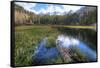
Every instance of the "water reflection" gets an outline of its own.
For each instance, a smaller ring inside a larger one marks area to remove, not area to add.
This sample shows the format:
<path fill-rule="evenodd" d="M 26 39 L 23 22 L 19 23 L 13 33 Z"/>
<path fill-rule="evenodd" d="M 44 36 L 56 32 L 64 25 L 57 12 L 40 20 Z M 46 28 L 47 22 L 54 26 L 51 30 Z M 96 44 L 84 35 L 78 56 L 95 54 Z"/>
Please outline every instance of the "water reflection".
<path fill-rule="evenodd" d="M 59 35 L 56 41 L 57 44 L 63 47 L 67 48 L 71 46 L 75 46 L 79 45 L 79 40 L 68 36 L 63 35 Z"/>
<path fill-rule="evenodd" d="M 32 58 L 33 58 L 32 61 L 33 59 L 33 64 L 53 64 L 54 60 L 58 55 L 58 51 L 56 47 L 48 48 L 46 48 L 47 43 L 48 41 L 47 42 L 47 37 L 45 38 L 42 39 L 44 40 L 41 40 L 40 44 L 39 44 L 37 49 L 36 49 L 34 54 Z"/>
<path fill-rule="evenodd" d="M 57 38 L 56 43 L 59 47 L 60 48 L 60 51 L 61 53 L 64 53 L 64 51 L 63 50 L 65 50 L 66 52 L 65 53 L 67 54 L 68 53 L 67 51 L 69 51 L 70 50 L 70 52 L 73 51 L 73 49 L 78 49 L 78 51 L 80 51 L 82 55 L 83 54 L 86 59 L 83 60 L 88 60 L 88 61 L 96 61 L 96 52 L 94 51 L 90 47 L 89 48 L 87 44 L 82 41 L 80 41 L 79 39 L 76 39 L 76 38 L 70 37 L 71 36 L 59 35 L 58 38 Z M 66 56 L 63 56 L 63 57 L 66 57 Z M 63 51 L 61 52 L 61 50 Z M 77 50 L 76 53 L 77 53 Z M 62 49 L 61 48 L 62 47 Z M 71 50 L 70 49 L 71 49 Z M 74 50 L 75 51 L 75 50 Z M 72 58 L 73 59 L 73 58 Z"/>
<path fill-rule="evenodd" d="M 54 64 L 56 60 L 58 57 L 58 56 L 63 59 L 60 60 L 62 60 L 61 63 L 66 63 L 81 62 L 85 62 L 96 61 L 96 46 L 92 46 L 96 43 L 95 40 L 96 42 L 95 38 L 96 40 L 95 36 L 97 35 L 93 32 L 91 30 L 89 33 L 87 29 L 87 31 L 81 30 L 79 30 L 73 31 L 73 29 L 69 31 L 69 28 L 68 31 L 66 30 L 68 33 L 69 34 L 65 33 L 61 32 L 61 34 L 57 36 L 56 35 L 55 41 L 52 41 L 55 43 L 55 47 L 51 47 L 47 48 L 46 45 L 47 47 L 47 42 L 51 43 L 52 42 L 48 41 L 48 37 L 43 38 L 37 46 L 37 48 L 36 48 L 32 57 L 32 61 L 34 65 L 50 64 Z M 94 44 L 90 45 L 87 43 L 90 42 L 90 41 Z M 94 37 L 94 40 L 91 41 L 91 39 L 93 39 Z M 90 35 L 92 37 L 87 37 Z M 63 31 L 65 32 L 65 30 Z M 85 43 L 84 41 L 85 39 Z"/>

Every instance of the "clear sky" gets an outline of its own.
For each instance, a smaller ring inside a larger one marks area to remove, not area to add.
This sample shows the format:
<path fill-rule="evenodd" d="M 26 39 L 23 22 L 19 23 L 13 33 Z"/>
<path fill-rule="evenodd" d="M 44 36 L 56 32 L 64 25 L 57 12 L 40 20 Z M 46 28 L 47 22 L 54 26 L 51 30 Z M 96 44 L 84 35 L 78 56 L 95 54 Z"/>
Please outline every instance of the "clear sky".
<path fill-rule="evenodd" d="M 66 12 L 66 13 L 70 11 L 71 10 L 74 12 L 78 10 L 82 7 L 84 6 L 82 6 L 68 5 L 52 4 L 48 4 L 36 3 L 30 3 L 20 2 L 16 2 L 16 4 L 21 6 L 25 9 L 29 11 L 31 11 L 37 14 L 42 13 L 44 14 L 49 13 L 51 14 L 56 11 L 57 13 L 58 11 L 58 15 L 60 15 L 64 13 L 62 12 Z"/>

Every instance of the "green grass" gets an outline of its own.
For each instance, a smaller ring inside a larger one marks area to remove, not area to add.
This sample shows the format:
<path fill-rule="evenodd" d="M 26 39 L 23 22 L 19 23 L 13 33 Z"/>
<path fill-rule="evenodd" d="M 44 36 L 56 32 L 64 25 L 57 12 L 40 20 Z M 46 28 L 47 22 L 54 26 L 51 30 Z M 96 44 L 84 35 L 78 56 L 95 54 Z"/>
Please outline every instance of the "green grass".
<path fill-rule="evenodd" d="M 34 53 L 35 48 L 37 47 L 39 43 L 44 37 L 48 37 L 48 42 L 46 47 L 55 47 L 55 42 L 56 38 L 59 33 L 56 29 L 46 26 L 48 27 L 45 26 L 43 27 L 41 26 L 42 27 L 38 26 L 40 27 L 33 26 L 16 26 L 15 29 L 15 65 L 18 66 L 22 66 L 31 65 L 32 64 L 31 60 L 33 60 L 31 58 L 33 53 Z"/>
<path fill-rule="evenodd" d="M 52 47 L 56 47 L 56 43 L 55 42 L 57 41 L 55 41 L 58 35 L 62 34 L 60 30 L 59 32 L 57 28 L 52 28 L 56 26 L 51 27 L 53 26 L 35 26 L 37 25 L 33 26 L 35 25 L 27 26 L 23 25 L 25 26 L 16 26 L 15 29 L 15 65 L 18 66 L 23 66 L 32 65 L 32 61 L 31 57 L 32 59 L 32 54 L 33 54 L 35 49 L 38 45 L 41 40 L 46 37 L 48 37 L 48 41 L 46 47 L 48 48 Z M 75 28 L 83 29 L 87 28 L 85 29 L 95 28 L 95 26 L 83 26 L 85 27 L 81 26 L 75 26 L 77 27 L 73 26 L 63 26 L 63 28 Z M 56 63 L 63 63 L 62 59 L 58 56 L 55 62 Z M 63 29 L 64 31 L 65 32 L 66 32 L 64 29 Z M 68 33 L 69 31 L 69 30 L 67 31 Z M 62 26 L 61 27 L 62 29 Z"/>
<path fill-rule="evenodd" d="M 95 26 L 65 26 L 63 27 L 69 28 L 73 28 L 84 29 L 95 29 L 97 27 Z"/>

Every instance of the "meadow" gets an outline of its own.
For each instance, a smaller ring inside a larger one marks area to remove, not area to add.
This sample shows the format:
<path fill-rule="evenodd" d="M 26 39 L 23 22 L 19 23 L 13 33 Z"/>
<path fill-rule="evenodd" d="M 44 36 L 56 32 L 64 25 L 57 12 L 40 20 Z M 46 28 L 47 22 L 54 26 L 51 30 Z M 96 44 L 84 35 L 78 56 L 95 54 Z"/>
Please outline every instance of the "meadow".
<path fill-rule="evenodd" d="M 33 55 L 34 51 L 38 45 L 41 40 L 45 37 L 48 37 L 48 42 L 46 46 L 47 48 L 51 47 L 55 47 L 56 45 L 55 41 L 57 37 L 57 36 L 59 33 L 60 32 L 56 29 L 46 26 L 16 26 L 15 29 L 15 63 L 16 67 L 18 64 L 18 66 L 25 65 L 31 65 L 32 63 L 32 58 L 31 60 L 32 57 L 32 53 Z M 54 63 L 61 63 L 61 59 L 60 58 Z"/>
<path fill-rule="evenodd" d="M 89 28 L 90 30 L 90 28 L 94 29 L 94 27 L 93 26 L 87 27 L 86 25 L 86 28 L 85 27 L 85 26 L 82 27 L 81 25 L 80 27 L 77 31 L 77 29 L 75 31 L 75 27 L 76 28 L 79 28 L 74 26 L 74 28 L 73 26 L 74 30 L 69 28 L 73 27 L 71 26 L 62 26 L 64 27 L 60 26 L 41 26 L 37 25 L 39 26 L 33 25 L 24 25 L 20 26 L 15 26 L 15 65 L 18 66 L 27 66 L 32 65 L 32 55 L 33 55 L 35 50 L 38 46 L 41 40 L 46 37 L 48 38 L 48 42 L 47 43 L 46 48 L 49 48 L 56 47 L 56 40 L 58 35 L 67 33 L 67 35 L 71 35 L 75 37 L 79 37 L 80 34 L 82 38 L 83 35 L 84 41 L 86 40 L 88 43 L 92 44 L 91 48 L 97 48 L 93 45 L 96 44 L 95 39 L 94 41 L 89 39 L 88 35 L 92 37 L 92 36 L 95 37 L 94 35 L 94 31 L 93 33 L 89 30 L 89 32 L 85 30 L 85 32 L 83 29 L 87 29 Z M 54 64 L 60 64 L 65 62 L 63 61 L 61 56 L 59 55 L 54 62 Z M 89 34 L 90 33 L 92 34 Z"/>
<path fill-rule="evenodd" d="M 15 46 L 14 51 L 13 55 L 14 53 L 13 59 L 14 57 L 14 65 L 17 66 L 31 66 L 36 64 L 39 65 L 45 65 L 46 62 L 47 66 L 49 64 L 55 64 L 72 63 L 87 62 L 96 61 L 96 60 L 97 54 L 96 56 L 97 50 L 97 26 L 96 28 L 97 22 L 97 7 L 95 6 L 89 6 L 79 7 L 81 8 L 74 12 L 73 11 L 75 10 L 71 9 L 65 12 L 65 9 L 62 9 L 63 12 L 59 12 L 54 8 L 53 7 L 54 11 L 45 13 L 43 12 L 37 14 L 36 12 L 31 12 L 30 10 L 26 10 L 25 7 L 27 6 L 22 6 L 17 3 L 14 3 L 14 14 L 12 14 L 12 16 L 14 19 L 15 20 L 11 22 L 15 24 L 15 29 L 14 34 L 15 32 L 15 41 L 14 39 Z M 35 6 L 32 10 L 36 11 L 35 8 L 39 8 L 39 10 L 37 12 L 41 10 L 40 7 L 39 6 Z M 41 8 L 43 8 L 49 4 L 45 4 Z M 51 6 L 56 7 L 56 5 L 52 4 L 50 4 Z M 37 3 L 35 3 L 38 5 L 41 5 Z M 27 3 L 25 4 L 29 4 L 31 3 Z M 72 46 L 76 45 L 75 46 L 75 47 Z M 60 4 L 59 6 L 61 6 Z M 60 36 L 60 40 L 59 38 Z M 67 47 L 68 46 L 70 47 Z M 55 56 L 57 57 L 54 57 Z"/>

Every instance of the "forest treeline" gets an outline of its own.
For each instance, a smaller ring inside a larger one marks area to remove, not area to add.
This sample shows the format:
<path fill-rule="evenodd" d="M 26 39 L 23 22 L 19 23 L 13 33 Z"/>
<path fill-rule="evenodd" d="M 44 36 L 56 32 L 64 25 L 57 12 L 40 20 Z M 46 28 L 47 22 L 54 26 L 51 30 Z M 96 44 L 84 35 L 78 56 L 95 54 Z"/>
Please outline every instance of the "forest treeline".
<path fill-rule="evenodd" d="M 33 24 L 40 25 L 38 24 L 43 25 L 41 24 L 46 25 L 89 25 L 97 23 L 97 8 L 95 7 L 83 7 L 77 11 L 73 13 L 73 11 L 71 10 L 68 12 L 64 12 L 63 15 L 57 15 L 57 14 L 56 10 L 53 14 L 53 15 L 48 14 L 50 13 L 45 14 L 41 13 L 42 14 L 36 14 L 33 12 L 28 11 L 24 9 L 24 8 L 20 6 L 15 4 L 15 8 L 14 6 L 15 10 L 15 24 L 18 25 L 24 25 L 22 24 L 26 25 L 30 25 Z"/>

